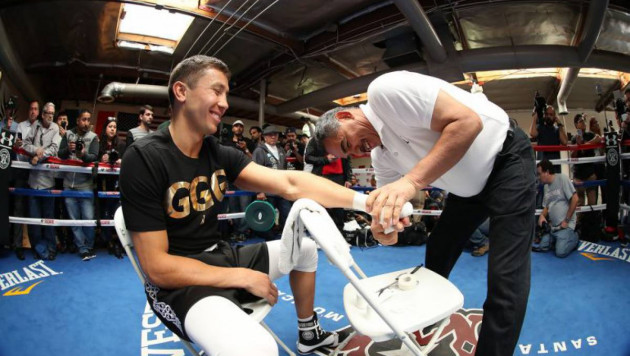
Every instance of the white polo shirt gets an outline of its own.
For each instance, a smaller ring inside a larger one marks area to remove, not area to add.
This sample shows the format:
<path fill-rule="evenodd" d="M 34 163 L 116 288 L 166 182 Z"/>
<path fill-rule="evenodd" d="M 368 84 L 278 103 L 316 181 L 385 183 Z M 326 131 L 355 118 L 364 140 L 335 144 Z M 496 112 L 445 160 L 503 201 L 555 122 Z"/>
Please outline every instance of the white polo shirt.
<path fill-rule="evenodd" d="M 434 107 L 439 91 L 442 90 L 478 114 L 482 121 L 484 127 L 461 160 L 431 185 L 463 197 L 473 196 L 481 192 L 492 170 L 496 155 L 501 151 L 509 126 L 508 115 L 499 107 L 486 99 L 458 88 L 440 79 L 412 72 L 400 71 L 385 74 L 374 80 L 368 88 L 368 103 L 360 107 L 380 137 L 383 146 L 372 149 L 371 153 L 372 163 L 375 170 L 377 185 L 381 187 L 398 179 L 409 171 L 429 153 L 442 133 L 431 130 L 430 126 Z"/>

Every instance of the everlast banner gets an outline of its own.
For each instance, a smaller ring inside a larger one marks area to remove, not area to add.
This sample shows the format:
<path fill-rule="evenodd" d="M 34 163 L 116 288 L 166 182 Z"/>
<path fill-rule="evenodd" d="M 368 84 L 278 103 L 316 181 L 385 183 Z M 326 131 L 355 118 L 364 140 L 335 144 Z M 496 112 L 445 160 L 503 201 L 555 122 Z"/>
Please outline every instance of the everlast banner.
<path fill-rule="evenodd" d="M 7 130 L 2 130 L 0 138 L 0 244 L 4 245 L 9 244 L 9 191 L 8 191 L 11 160 L 11 150 L 15 138 L 13 133 Z"/>
<path fill-rule="evenodd" d="M 607 184 L 606 182 L 607 197 L 606 220 L 606 226 L 617 228 L 618 224 L 619 201 L 620 183 L 620 161 L 618 133 L 613 131 L 605 134 L 606 158 L 606 170 Z"/>

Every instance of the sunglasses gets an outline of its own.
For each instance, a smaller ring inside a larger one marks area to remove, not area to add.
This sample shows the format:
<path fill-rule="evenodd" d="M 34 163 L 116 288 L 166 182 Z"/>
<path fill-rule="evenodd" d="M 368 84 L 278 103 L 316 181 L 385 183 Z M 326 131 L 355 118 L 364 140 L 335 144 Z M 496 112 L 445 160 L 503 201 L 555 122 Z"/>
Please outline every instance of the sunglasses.
<path fill-rule="evenodd" d="M 114 117 L 108 117 L 107 120 L 109 122 L 117 122 L 117 119 Z"/>

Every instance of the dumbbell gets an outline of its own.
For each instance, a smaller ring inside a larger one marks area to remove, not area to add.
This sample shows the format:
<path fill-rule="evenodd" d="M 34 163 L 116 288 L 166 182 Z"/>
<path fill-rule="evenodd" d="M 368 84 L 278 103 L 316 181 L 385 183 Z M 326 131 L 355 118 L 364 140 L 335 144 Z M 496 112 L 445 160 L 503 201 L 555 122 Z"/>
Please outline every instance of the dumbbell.
<path fill-rule="evenodd" d="M 358 193 L 358 191 L 355 195 L 353 202 L 353 208 L 356 210 L 366 211 L 366 202 L 369 195 Z M 413 208 L 412 203 L 406 202 L 401 209 L 400 218 L 403 218 L 409 216 L 413 213 Z M 390 224 L 390 227 L 385 230 L 383 233 L 388 234 L 394 231 L 394 224 Z M 383 218 L 381 215 L 380 220 L 382 224 Z"/>
<path fill-rule="evenodd" d="M 258 200 L 251 203 L 246 207 L 245 212 L 224 214 L 220 214 L 217 216 L 217 220 L 239 219 L 245 219 L 246 225 L 253 230 L 261 232 L 270 230 L 274 226 L 276 218 L 276 211 L 272 204 L 265 201 Z"/>

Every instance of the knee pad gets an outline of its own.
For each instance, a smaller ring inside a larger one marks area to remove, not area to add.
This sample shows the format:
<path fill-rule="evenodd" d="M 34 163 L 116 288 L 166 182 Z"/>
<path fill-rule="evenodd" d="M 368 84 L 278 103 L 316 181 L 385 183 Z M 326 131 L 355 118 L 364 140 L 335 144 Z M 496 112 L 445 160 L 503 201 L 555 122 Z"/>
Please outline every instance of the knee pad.
<path fill-rule="evenodd" d="M 301 242 L 300 256 L 297 264 L 294 269 L 295 270 L 303 272 L 314 272 L 317 270 L 318 258 L 317 245 L 312 239 L 308 238 L 303 238 Z"/>

